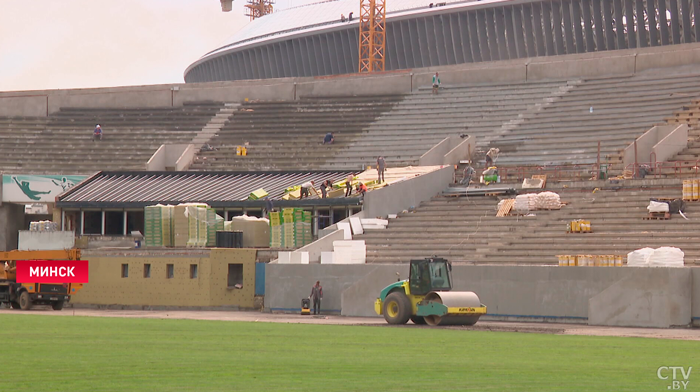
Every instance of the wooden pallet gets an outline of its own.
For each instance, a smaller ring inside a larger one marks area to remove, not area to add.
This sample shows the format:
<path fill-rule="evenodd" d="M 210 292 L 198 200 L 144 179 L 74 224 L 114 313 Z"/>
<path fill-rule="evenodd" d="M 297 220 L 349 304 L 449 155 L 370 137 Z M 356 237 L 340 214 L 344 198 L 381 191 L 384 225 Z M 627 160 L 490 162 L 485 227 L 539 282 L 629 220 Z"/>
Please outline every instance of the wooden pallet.
<path fill-rule="evenodd" d="M 648 216 L 643 218 L 645 220 L 670 220 L 672 215 L 668 212 L 661 212 L 657 213 L 653 212 L 650 212 Z"/>
<path fill-rule="evenodd" d="M 503 217 L 509 214 L 511 211 L 515 203 L 515 199 L 504 199 L 504 202 L 499 209 L 496 215 L 498 217 Z"/>
<path fill-rule="evenodd" d="M 542 187 L 540 188 L 546 188 L 547 177 L 546 173 L 545 175 L 532 175 L 531 179 L 538 179 L 543 181 L 542 183 Z"/>

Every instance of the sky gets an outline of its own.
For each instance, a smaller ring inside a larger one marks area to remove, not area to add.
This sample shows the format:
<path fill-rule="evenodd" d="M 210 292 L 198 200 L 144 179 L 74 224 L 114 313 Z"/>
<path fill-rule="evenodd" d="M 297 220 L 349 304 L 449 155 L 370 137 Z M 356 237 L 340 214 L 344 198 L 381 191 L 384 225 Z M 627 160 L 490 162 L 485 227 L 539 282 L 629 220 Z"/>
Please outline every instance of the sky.
<path fill-rule="evenodd" d="M 143 85 L 184 82 L 184 70 L 205 53 L 220 46 L 237 31 L 250 21 L 244 14 L 245 0 L 233 0 L 233 11 L 224 13 L 218 0 L 0 0 L 0 91 L 14 91 Z M 281 9 L 313 2 L 307 0 L 276 0 L 276 8 Z"/>

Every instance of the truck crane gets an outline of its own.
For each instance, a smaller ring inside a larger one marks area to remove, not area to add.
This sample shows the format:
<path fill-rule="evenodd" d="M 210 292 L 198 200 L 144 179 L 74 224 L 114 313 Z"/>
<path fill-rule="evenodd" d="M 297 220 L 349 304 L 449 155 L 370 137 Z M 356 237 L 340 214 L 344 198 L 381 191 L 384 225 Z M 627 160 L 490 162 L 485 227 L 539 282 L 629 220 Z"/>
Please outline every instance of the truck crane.
<path fill-rule="evenodd" d="M 80 249 L 67 249 L 65 250 L 23 251 L 19 250 L 0 252 L 0 303 L 8 304 L 14 309 L 30 310 L 33 305 L 51 305 L 54 310 L 61 310 L 65 303 L 69 302 L 71 297 L 83 287 L 82 283 L 49 284 L 41 283 L 16 283 L 16 260 L 80 260 Z"/>

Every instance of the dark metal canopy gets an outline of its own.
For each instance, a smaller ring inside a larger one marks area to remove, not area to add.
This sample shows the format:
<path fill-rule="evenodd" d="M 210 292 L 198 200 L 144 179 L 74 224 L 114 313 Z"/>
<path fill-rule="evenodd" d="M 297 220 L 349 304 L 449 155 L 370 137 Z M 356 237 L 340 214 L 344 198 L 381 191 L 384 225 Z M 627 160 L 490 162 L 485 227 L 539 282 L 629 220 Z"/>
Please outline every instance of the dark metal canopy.
<path fill-rule="evenodd" d="M 266 202 L 262 200 L 248 201 L 248 197 L 253 191 L 263 188 L 278 207 L 296 207 L 320 205 L 359 205 L 359 199 L 355 197 L 320 199 L 313 195 L 310 199 L 298 200 L 280 200 L 288 187 L 299 185 L 307 181 L 314 181 L 317 187 L 324 180 L 338 181 L 344 179 L 349 173 L 356 174 L 360 171 L 278 171 L 256 172 L 139 172 L 128 171 L 99 172 L 57 197 L 56 206 L 60 208 L 138 208 L 156 204 L 173 204 L 197 202 L 206 203 L 212 207 L 262 207 Z"/>

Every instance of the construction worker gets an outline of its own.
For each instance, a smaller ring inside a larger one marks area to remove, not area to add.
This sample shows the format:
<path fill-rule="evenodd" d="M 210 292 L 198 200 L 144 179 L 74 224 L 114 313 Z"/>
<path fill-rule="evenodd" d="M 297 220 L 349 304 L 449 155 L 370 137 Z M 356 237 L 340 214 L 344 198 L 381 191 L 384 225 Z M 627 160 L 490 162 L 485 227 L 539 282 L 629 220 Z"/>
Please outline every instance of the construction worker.
<path fill-rule="evenodd" d="M 377 159 L 378 182 L 381 183 L 385 181 L 384 175 L 386 167 L 386 164 L 384 158 L 380 155 Z"/>
<path fill-rule="evenodd" d="M 486 158 L 485 167 L 488 168 L 492 166 L 497 158 L 500 151 L 498 148 L 490 148 L 488 152 L 486 154 Z"/>
<path fill-rule="evenodd" d="M 436 72 L 433 77 L 432 80 L 432 85 L 433 89 L 432 90 L 433 94 L 437 94 L 440 87 L 441 82 L 439 77 L 439 73 L 437 72 Z"/>
<path fill-rule="evenodd" d="M 475 171 L 470 164 L 468 166 L 464 168 L 463 175 L 463 177 L 460 183 L 460 184 L 469 186 L 471 182 L 472 177 L 475 173 Z"/>
<path fill-rule="evenodd" d="M 323 295 L 323 291 L 319 281 L 312 287 L 311 293 L 309 297 L 313 305 L 313 314 L 320 314 L 321 308 L 321 302 Z"/>
<path fill-rule="evenodd" d="M 346 188 L 345 197 L 347 197 L 351 196 L 352 190 L 352 188 L 353 174 L 349 174 L 346 179 Z"/>
<path fill-rule="evenodd" d="M 304 183 L 301 186 L 300 200 L 304 198 L 305 196 L 309 198 L 310 194 L 309 189 L 312 188 L 318 197 L 318 192 L 314 187 L 314 181 L 308 181 Z"/>

